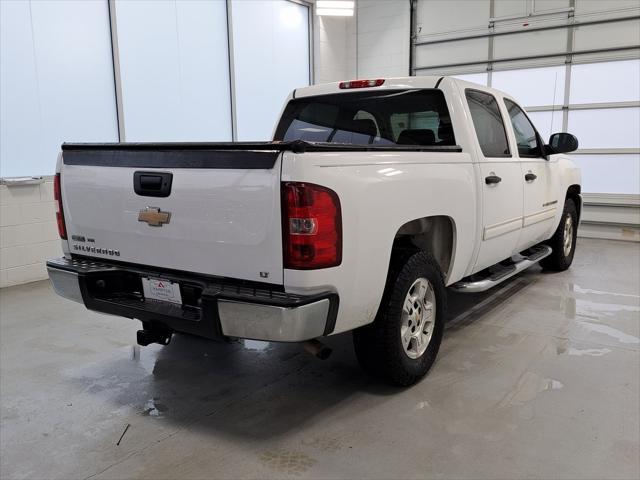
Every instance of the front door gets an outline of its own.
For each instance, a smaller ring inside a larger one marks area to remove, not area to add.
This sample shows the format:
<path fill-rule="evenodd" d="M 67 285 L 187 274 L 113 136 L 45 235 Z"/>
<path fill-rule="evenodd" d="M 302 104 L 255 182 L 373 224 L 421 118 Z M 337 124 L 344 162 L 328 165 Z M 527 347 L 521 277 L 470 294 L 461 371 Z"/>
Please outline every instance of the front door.
<path fill-rule="evenodd" d="M 543 142 L 532 123 L 521 108 L 514 101 L 504 98 L 517 146 L 517 150 L 522 169 L 522 179 L 524 190 L 523 217 L 523 228 L 518 241 L 518 250 L 523 250 L 549 238 L 553 234 L 554 220 L 558 208 L 564 208 L 559 198 L 559 180 L 557 159 L 552 156 L 547 161 L 543 155 Z"/>
<path fill-rule="evenodd" d="M 523 206 L 523 190 L 522 171 L 519 159 L 513 156 L 507 138 L 502 112 L 495 97 L 487 92 L 466 88 L 465 94 L 479 145 L 478 151 L 482 186 L 482 221 L 481 244 L 473 272 L 476 272 L 510 257 L 516 250 L 522 226 Z"/>

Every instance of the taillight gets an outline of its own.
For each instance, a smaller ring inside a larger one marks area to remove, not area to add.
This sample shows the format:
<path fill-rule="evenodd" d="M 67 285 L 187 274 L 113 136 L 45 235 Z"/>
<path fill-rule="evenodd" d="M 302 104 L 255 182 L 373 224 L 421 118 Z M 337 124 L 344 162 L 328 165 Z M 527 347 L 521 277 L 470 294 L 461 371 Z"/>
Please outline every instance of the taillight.
<path fill-rule="evenodd" d="M 369 80 L 358 80 L 344 81 L 339 83 L 339 88 L 344 89 L 363 88 L 380 86 L 384 84 L 385 79 L 373 79 Z"/>
<path fill-rule="evenodd" d="M 58 229 L 59 235 L 61 239 L 66 240 L 67 238 L 66 227 L 65 223 L 62 203 L 61 188 L 61 178 L 60 173 L 57 173 L 54 178 L 54 197 L 56 209 L 56 218 Z"/>
<path fill-rule="evenodd" d="M 315 184 L 294 182 L 287 182 L 282 184 L 283 244 L 284 268 L 295 269 L 317 269 L 337 266 L 341 264 L 342 246 L 341 210 L 338 195 L 332 190 Z"/>

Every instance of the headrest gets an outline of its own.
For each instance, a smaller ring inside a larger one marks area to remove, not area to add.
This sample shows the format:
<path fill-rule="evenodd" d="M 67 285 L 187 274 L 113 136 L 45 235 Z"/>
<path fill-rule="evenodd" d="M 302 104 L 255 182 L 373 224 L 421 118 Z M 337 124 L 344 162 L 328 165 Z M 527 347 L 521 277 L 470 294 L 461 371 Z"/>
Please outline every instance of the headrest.
<path fill-rule="evenodd" d="M 435 135 L 433 131 L 429 129 L 406 129 L 401 132 L 397 140 L 396 144 L 411 145 L 435 145 Z"/>
<path fill-rule="evenodd" d="M 377 129 L 376 125 L 374 121 L 370 119 L 355 119 L 357 120 L 352 120 L 350 130 L 351 132 L 375 137 L 377 134 Z"/>
<path fill-rule="evenodd" d="M 438 128 L 438 136 L 441 142 L 453 142 L 454 138 L 453 126 L 449 123 L 441 123 Z"/>

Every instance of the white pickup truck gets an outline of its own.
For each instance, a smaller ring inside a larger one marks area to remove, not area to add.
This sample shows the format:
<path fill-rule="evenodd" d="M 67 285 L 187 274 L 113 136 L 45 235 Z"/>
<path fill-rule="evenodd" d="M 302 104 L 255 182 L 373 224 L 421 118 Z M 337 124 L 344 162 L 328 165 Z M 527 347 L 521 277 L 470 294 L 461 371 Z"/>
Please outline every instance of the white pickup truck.
<path fill-rule="evenodd" d="M 178 143 L 63 144 L 58 163 L 55 187 L 58 224 L 65 257 L 48 261 L 49 277 L 58 294 L 84 304 L 88 309 L 142 320 L 137 342 L 167 344 L 175 331 L 211 338 L 242 338 L 322 345 L 318 338 L 351 330 L 358 359 L 365 369 L 396 384 L 410 385 L 424 376 L 435 360 L 443 333 L 447 287 L 463 292 L 482 292 L 539 261 L 545 268 L 560 271 L 571 266 L 581 208 L 580 170 L 565 154 L 578 148 L 577 138 L 567 133 L 555 133 L 546 145 L 517 101 L 503 92 L 452 78 L 427 76 L 339 82 L 297 89 L 288 97 L 271 143 Z"/>

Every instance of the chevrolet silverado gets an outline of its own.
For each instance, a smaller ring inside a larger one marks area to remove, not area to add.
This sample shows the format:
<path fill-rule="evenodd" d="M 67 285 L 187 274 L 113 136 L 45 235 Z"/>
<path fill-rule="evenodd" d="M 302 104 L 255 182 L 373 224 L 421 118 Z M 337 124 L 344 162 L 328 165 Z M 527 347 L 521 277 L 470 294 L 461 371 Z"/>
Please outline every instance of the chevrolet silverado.
<path fill-rule="evenodd" d="M 578 148 L 577 138 L 567 133 L 555 133 L 546 144 L 517 100 L 502 92 L 451 77 L 415 77 L 347 81 L 301 88 L 290 93 L 270 142 L 63 144 L 55 179 L 56 216 L 65 257 L 48 261 L 49 277 L 58 295 L 83 303 L 87 309 L 141 320 L 138 344 L 168 343 L 175 331 L 211 338 L 239 338 L 317 344 L 325 336 L 352 330 L 358 362 L 368 371 L 399 385 L 412 385 L 427 373 L 436 357 L 444 331 L 446 287 L 462 292 L 484 291 L 538 262 L 548 270 L 563 271 L 572 263 L 581 208 L 580 170 L 565 154 Z"/>

